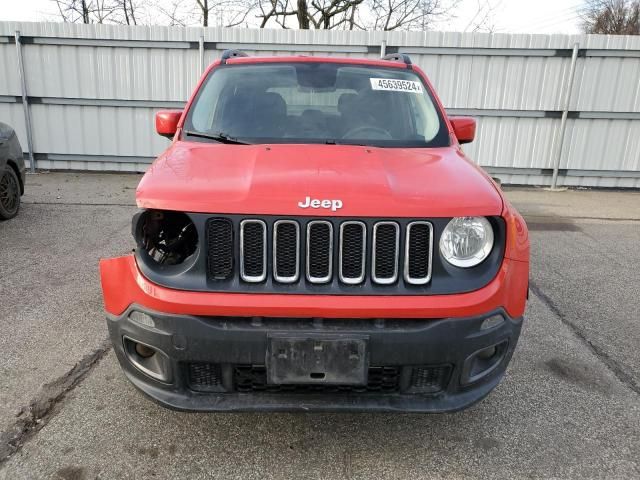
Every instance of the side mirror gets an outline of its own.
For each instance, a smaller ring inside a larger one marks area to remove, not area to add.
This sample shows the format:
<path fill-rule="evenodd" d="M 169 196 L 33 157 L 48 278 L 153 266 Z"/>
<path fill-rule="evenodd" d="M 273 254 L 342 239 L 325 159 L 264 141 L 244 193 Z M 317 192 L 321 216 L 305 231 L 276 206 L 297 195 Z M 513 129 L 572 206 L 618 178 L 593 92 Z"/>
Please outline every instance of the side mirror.
<path fill-rule="evenodd" d="M 177 130 L 178 123 L 183 112 L 180 110 L 162 110 L 155 113 L 155 124 L 156 132 L 160 135 L 172 139 Z"/>
<path fill-rule="evenodd" d="M 457 139 L 460 144 L 470 143 L 474 140 L 476 131 L 476 120 L 471 117 L 451 117 L 450 120 L 455 135 Z"/>

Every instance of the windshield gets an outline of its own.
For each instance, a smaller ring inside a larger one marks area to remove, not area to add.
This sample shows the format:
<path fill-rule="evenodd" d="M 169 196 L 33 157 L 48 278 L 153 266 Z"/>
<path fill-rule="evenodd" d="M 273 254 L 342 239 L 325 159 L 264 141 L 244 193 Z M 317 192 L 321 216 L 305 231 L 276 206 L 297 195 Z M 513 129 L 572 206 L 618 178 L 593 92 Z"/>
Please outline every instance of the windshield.
<path fill-rule="evenodd" d="M 391 68 L 325 63 L 300 63 L 296 64 L 232 65 L 215 68 L 200 89 L 188 114 L 184 128 L 186 136 L 193 141 L 234 140 L 238 143 L 316 143 L 357 144 L 387 147 L 432 147 L 449 145 L 449 140 L 444 123 L 429 90 L 415 72 Z"/>

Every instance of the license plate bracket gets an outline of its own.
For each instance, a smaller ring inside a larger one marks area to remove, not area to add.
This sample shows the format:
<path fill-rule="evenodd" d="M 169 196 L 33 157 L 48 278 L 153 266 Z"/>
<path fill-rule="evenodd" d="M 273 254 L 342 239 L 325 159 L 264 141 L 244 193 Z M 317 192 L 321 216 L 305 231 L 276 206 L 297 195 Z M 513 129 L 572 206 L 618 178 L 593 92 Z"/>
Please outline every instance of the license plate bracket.
<path fill-rule="evenodd" d="M 368 361 L 368 353 L 367 348 L 368 338 L 364 336 L 348 336 L 324 334 L 288 335 L 269 335 L 266 358 L 267 380 L 268 384 L 318 384 L 341 385 L 365 385 L 367 381 Z"/>

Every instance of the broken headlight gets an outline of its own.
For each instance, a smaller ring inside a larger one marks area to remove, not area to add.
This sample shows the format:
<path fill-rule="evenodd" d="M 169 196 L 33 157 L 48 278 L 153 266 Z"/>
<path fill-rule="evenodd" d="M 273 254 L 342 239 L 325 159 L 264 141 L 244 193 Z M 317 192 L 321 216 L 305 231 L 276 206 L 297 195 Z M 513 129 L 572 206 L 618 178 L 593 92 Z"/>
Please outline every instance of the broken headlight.
<path fill-rule="evenodd" d="M 154 261 L 160 265 L 177 265 L 182 263 L 196 252 L 198 245 L 198 235 L 195 225 L 186 214 L 179 212 L 159 210 L 146 210 L 140 215 L 134 225 L 134 233 L 139 249 L 144 251 Z"/>

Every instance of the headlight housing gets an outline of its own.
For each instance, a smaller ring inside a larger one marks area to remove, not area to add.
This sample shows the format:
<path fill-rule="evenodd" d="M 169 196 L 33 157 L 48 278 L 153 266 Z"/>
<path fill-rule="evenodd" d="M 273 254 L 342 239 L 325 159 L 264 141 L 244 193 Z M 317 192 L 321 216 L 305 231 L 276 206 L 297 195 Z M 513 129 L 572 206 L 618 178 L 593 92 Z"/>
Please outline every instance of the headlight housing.
<path fill-rule="evenodd" d="M 483 217 L 454 217 L 447 225 L 441 234 L 439 245 L 441 256 L 449 263 L 457 267 L 466 268 L 477 266 L 489 256 L 494 244 L 494 234 L 493 229 L 489 221 Z"/>
<path fill-rule="evenodd" d="M 190 218 L 184 213 L 172 211 L 154 210 L 146 210 L 134 218 L 133 232 L 137 242 L 139 250 L 146 252 L 150 264 L 164 267 L 182 264 L 195 253 L 198 247 L 198 235 L 196 227 Z"/>

